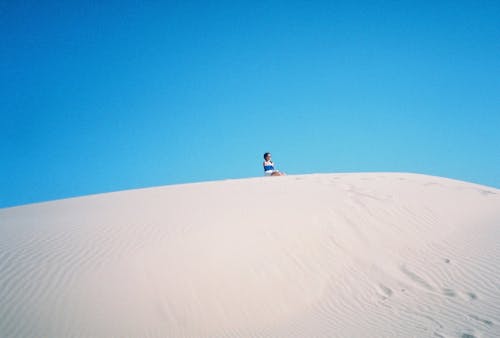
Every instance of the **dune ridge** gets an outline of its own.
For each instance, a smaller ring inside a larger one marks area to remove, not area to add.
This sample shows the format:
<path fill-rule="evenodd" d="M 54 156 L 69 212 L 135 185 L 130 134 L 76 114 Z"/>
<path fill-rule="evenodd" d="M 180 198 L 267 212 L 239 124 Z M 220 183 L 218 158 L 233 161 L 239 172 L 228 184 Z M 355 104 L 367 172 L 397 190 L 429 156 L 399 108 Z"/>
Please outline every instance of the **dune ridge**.
<path fill-rule="evenodd" d="M 270 178 L 263 177 L 167 186 L 87 196 L 10 208 L 0 209 L 0 337 L 441 337 L 500 337 L 500 189 L 439 177 L 407 173 L 345 173 L 298 175 Z"/>

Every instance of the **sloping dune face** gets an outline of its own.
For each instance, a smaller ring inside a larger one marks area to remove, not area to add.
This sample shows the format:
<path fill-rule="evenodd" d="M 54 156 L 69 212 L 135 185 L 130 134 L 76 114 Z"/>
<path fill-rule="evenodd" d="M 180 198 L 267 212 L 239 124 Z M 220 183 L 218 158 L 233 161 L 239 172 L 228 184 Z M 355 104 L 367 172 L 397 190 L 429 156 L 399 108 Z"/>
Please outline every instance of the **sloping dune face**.
<path fill-rule="evenodd" d="M 222 181 L 161 187 L 82 197 L 0 210 L 0 337 L 489 337 L 500 336 L 500 190 L 464 182 L 423 175 L 391 173 L 361 173 L 357 174 L 321 174 Z"/>

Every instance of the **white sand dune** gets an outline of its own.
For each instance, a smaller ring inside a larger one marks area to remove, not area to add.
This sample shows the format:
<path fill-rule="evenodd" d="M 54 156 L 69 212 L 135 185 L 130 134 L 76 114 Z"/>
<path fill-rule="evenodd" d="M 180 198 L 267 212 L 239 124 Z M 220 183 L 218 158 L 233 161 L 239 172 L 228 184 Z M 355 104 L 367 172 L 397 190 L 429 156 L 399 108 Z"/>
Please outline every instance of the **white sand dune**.
<path fill-rule="evenodd" d="M 500 190 L 465 182 L 423 175 L 402 173 L 358 173 L 354 174 L 324 174 L 233 180 L 169 186 L 96 195 L 4 209 L 0 210 L 0 337 L 496 337 L 500 337 Z"/>

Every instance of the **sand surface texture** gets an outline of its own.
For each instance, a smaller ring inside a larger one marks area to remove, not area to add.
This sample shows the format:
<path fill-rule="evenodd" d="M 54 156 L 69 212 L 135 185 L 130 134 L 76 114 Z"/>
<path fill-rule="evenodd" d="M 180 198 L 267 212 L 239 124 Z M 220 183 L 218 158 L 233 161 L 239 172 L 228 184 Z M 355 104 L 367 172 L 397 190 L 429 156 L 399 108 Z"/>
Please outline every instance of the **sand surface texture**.
<path fill-rule="evenodd" d="M 266 178 L 257 178 L 167 186 L 88 196 L 0 210 L 0 337 L 370 337 L 500 337 L 500 189 L 438 177 L 403 173 L 357 173 L 353 174 L 319 174 Z"/>

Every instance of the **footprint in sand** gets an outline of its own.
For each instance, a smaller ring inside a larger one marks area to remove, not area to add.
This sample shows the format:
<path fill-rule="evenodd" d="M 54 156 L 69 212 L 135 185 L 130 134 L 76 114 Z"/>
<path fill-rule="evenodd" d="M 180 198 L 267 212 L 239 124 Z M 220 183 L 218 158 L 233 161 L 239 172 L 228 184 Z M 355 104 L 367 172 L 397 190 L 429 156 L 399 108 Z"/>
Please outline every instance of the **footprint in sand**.
<path fill-rule="evenodd" d="M 475 293 L 471 292 L 466 292 L 465 294 L 468 296 L 469 300 L 473 300 L 477 299 L 477 295 Z"/>
<path fill-rule="evenodd" d="M 471 292 L 459 292 L 452 289 L 447 288 L 443 288 L 442 291 L 444 295 L 450 297 L 454 297 L 458 296 L 463 299 L 467 301 L 475 300 L 477 299 L 477 295 L 475 293 Z"/>
<path fill-rule="evenodd" d="M 443 288 L 443 294 L 450 297 L 455 297 L 457 295 L 455 291 L 454 290 L 445 288 L 444 290 Z"/>
<path fill-rule="evenodd" d="M 471 314 L 469 314 L 469 316 L 470 318 L 480 322 L 488 326 L 493 326 L 493 322 L 489 320 L 481 318 L 475 315 Z"/>
<path fill-rule="evenodd" d="M 419 276 L 415 273 L 407 269 L 406 266 L 402 265 L 400 269 L 401 269 L 402 272 L 414 282 L 420 286 L 430 291 L 433 291 L 434 289 L 425 279 Z"/>
<path fill-rule="evenodd" d="M 476 336 L 470 333 L 463 333 L 461 336 L 461 338 L 476 338 Z"/>
<path fill-rule="evenodd" d="M 381 283 L 379 283 L 379 290 L 381 294 L 379 294 L 382 300 L 385 300 L 392 296 L 393 292 L 392 289 L 386 286 Z"/>

